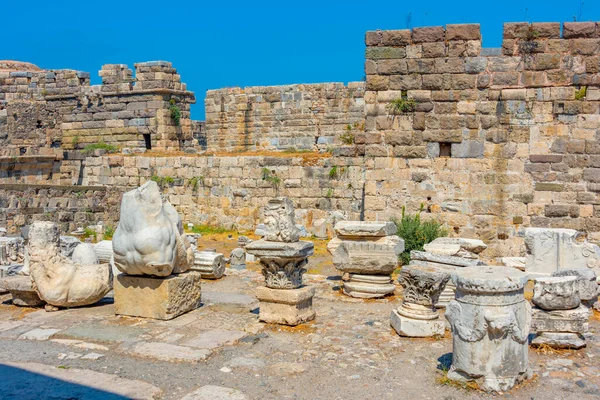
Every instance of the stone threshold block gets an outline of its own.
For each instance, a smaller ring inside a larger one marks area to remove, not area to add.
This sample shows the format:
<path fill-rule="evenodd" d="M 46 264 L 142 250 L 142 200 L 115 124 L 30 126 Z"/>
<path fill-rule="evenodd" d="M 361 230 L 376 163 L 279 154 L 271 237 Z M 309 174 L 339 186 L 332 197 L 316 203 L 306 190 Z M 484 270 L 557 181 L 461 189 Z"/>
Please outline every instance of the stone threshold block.
<path fill-rule="evenodd" d="M 1 279 L 0 280 L 0 287 L 1 287 L 9 291 L 12 297 L 12 304 L 17 306 L 32 307 L 39 307 L 44 305 L 45 301 L 42 300 L 34 289 L 30 276 L 16 275 L 18 276 L 11 276 Z"/>
<path fill-rule="evenodd" d="M 411 337 L 425 337 L 444 336 L 445 330 L 445 323 L 442 319 L 426 320 L 419 320 L 405 317 L 399 314 L 397 310 L 392 310 L 390 317 L 390 323 L 392 327 L 400 336 Z"/>
<path fill-rule="evenodd" d="M 313 320 L 315 317 L 315 312 L 312 307 L 312 303 L 315 292 L 314 286 L 305 286 L 295 289 L 274 289 L 266 287 L 258 287 L 256 291 L 256 295 L 259 301 L 260 312 L 259 313 L 259 320 L 263 322 L 294 326 Z"/>
<path fill-rule="evenodd" d="M 169 320 L 200 307 L 201 303 L 201 274 L 197 272 L 187 272 L 181 274 L 164 277 L 138 276 L 119 274 L 114 281 L 114 300 L 115 314 L 163 320 Z"/>
<path fill-rule="evenodd" d="M 343 281 L 343 291 L 346 295 L 357 298 L 380 298 L 394 293 L 396 287 L 392 282 L 391 275 L 372 275 L 352 274 L 348 274 L 348 278 Z"/>
<path fill-rule="evenodd" d="M 585 337 L 582 335 L 577 333 L 561 332 L 543 332 L 539 334 L 532 340 L 531 345 L 535 347 L 545 345 L 557 349 L 570 349 L 577 350 L 586 347 Z"/>

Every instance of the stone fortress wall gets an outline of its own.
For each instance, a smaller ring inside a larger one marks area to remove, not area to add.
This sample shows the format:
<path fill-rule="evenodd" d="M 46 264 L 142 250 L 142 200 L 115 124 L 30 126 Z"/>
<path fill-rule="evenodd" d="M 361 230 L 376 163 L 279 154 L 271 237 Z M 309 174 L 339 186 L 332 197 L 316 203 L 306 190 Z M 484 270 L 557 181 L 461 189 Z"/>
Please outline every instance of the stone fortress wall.
<path fill-rule="evenodd" d="M 61 158 L 64 150 L 84 149 L 86 145 L 102 141 L 125 148 L 146 149 L 148 140 L 151 147 L 166 150 L 177 150 L 194 146 L 192 128 L 189 111 L 191 104 L 195 103 L 194 93 L 188 91 L 171 63 L 159 61 L 135 64 L 136 77 L 126 65 L 118 64 L 104 65 L 99 73 L 103 84 L 90 86 L 90 73 L 72 70 L 40 70 L 36 67 L 25 71 L 0 68 L 0 155 L 7 156 L 54 154 Z M 171 117 L 170 109 L 173 104 L 180 109 L 181 118 L 178 125 Z"/>
<path fill-rule="evenodd" d="M 323 235 L 323 228 L 339 218 L 381 220 L 400 215 L 403 206 L 410 213 L 424 208 L 424 216 L 437 218 L 446 223 L 452 235 L 481 238 L 489 245 L 487 256 L 518 255 L 522 249 L 521 228 L 527 226 L 572 228 L 586 231 L 592 240 L 600 241 L 600 148 L 597 143 L 600 126 L 600 26 L 596 23 L 506 23 L 502 49 L 482 49 L 479 25 L 452 25 L 396 31 L 375 31 L 366 33 L 366 83 L 299 85 L 208 91 L 206 102 L 207 119 L 204 134 L 207 152 L 188 157 L 107 156 L 86 158 L 83 170 L 69 165 L 54 170 L 53 183 L 111 187 L 115 190 L 136 186 L 148 179 L 162 179 L 164 189 L 186 221 L 252 229 L 260 219 L 259 211 L 274 194 L 287 196 L 294 200 L 299 220 L 314 234 Z M 297 153 L 293 151 L 317 147 L 332 154 Z M 274 150 L 267 155 L 245 155 L 242 150 Z M 26 180 L 1 177 L 0 182 L 15 184 Z M 7 195 L 0 185 L 0 199 Z M 116 214 L 100 217 L 116 219 Z"/>
<path fill-rule="evenodd" d="M 206 121 L 206 133 L 208 148 L 220 151 L 261 150 L 285 150 L 289 149 L 308 150 L 326 149 L 334 144 L 339 144 L 340 132 L 356 132 L 364 130 L 364 102 L 365 82 L 350 82 L 347 86 L 341 83 L 313 84 L 260 87 L 233 88 L 208 91 L 205 99 Z"/>

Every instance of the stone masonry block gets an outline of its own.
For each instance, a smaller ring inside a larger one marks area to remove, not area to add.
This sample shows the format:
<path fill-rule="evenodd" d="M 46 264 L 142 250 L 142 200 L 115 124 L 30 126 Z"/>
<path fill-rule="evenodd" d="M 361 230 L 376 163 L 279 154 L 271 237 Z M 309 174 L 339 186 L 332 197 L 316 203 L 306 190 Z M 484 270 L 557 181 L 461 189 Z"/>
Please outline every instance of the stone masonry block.
<path fill-rule="evenodd" d="M 298 289 L 273 289 L 261 286 L 256 289 L 256 296 L 260 303 L 259 320 L 268 323 L 273 323 L 294 326 L 315 319 L 315 313 L 312 307 L 312 303 L 315 292 L 314 287 L 308 286 L 302 287 Z"/>
<path fill-rule="evenodd" d="M 481 40 L 480 25 L 478 24 L 447 24 L 446 27 L 446 41 L 455 40 Z"/>
<path fill-rule="evenodd" d="M 430 27 L 414 28 L 412 31 L 412 39 L 414 43 L 433 42 L 443 42 L 445 33 L 444 28 L 440 26 L 436 27 Z"/>
<path fill-rule="evenodd" d="M 411 43 L 411 30 L 387 30 L 382 32 L 382 38 L 381 43 L 382 41 L 383 46 L 405 46 Z"/>
<path fill-rule="evenodd" d="M 124 315 L 164 320 L 168 320 L 199 307 L 201 303 L 201 274 L 196 272 L 188 272 L 183 274 L 169 276 L 165 278 L 146 276 L 136 276 L 120 274 L 115 277 L 114 282 L 115 314 Z"/>
<path fill-rule="evenodd" d="M 531 26 L 533 30 L 537 34 L 537 38 L 542 38 L 559 39 L 560 37 L 561 28 L 560 23 L 548 22 L 550 23 L 532 23 Z"/>
<path fill-rule="evenodd" d="M 365 44 L 368 46 L 376 46 L 380 44 L 382 39 L 382 32 L 380 31 L 367 31 L 366 33 L 365 40 Z"/>
<path fill-rule="evenodd" d="M 596 31 L 596 22 L 565 22 L 563 25 L 563 38 L 567 39 L 578 38 L 591 38 L 598 37 Z"/>

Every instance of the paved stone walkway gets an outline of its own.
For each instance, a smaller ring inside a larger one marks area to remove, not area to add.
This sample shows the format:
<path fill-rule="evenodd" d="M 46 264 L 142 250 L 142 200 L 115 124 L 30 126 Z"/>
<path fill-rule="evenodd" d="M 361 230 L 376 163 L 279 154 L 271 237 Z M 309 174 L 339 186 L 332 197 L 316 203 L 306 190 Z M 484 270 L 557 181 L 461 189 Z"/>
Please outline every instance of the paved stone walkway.
<path fill-rule="evenodd" d="M 203 307 L 171 321 L 160 321 L 114 316 L 111 297 L 107 297 L 98 306 L 52 312 L 11 306 L 6 295 L 0 297 L 0 372 L 0 399 L 36 398 L 71 399 L 139 398 L 144 399 L 307 399 L 387 398 L 444 399 L 485 398 L 493 396 L 478 391 L 449 384 L 444 379 L 444 370 L 450 365 L 452 347 L 449 332 L 442 340 L 401 338 L 389 327 L 389 314 L 399 303 L 399 297 L 395 296 L 381 300 L 358 300 L 339 294 L 339 277 L 308 275 L 304 281 L 317 287 L 315 306 L 318 316 L 314 322 L 293 328 L 259 323 L 253 289 L 264 281 L 258 271 L 228 271 L 228 276 L 218 281 L 203 281 Z M 541 351 L 530 349 L 530 362 L 537 378 L 503 396 L 519 399 L 591 399 L 600 397 L 600 318 L 596 313 L 590 324 L 591 337 L 587 348 L 580 351 Z"/>

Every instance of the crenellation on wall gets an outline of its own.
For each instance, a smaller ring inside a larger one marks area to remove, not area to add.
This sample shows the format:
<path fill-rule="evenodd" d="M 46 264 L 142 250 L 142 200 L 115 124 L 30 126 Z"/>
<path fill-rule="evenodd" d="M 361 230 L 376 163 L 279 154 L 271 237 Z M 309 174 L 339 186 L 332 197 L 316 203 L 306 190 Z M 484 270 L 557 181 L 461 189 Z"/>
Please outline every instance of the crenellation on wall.
<path fill-rule="evenodd" d="M 48 148 L 61 148 L 65 150 L 80 150 L 91 144 L 102 142 L 120 147 L 141 150 L 150 147 L 169 151 L 195 148 L 190 113 L 190 105 L 195 103 L 194 93 L 188 91 L 170 62 L 157 61 L 136 64 L 136 78 L 129 66 L 122 64 L 107 64 L 98 72 L 102 79 L 102 85 L 90 86 L 90 73 L 72 70 L 0 71 L 0 140 L 4 145 L 0 153 L 6 155 L 37 154 Z M 172 118 L 173 108 L 177 109 L 179 122 Z"/>

